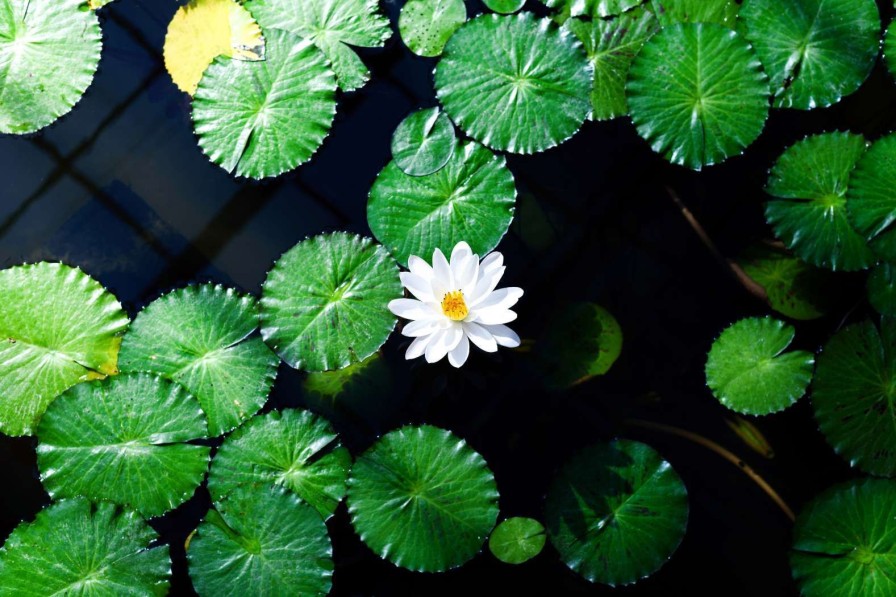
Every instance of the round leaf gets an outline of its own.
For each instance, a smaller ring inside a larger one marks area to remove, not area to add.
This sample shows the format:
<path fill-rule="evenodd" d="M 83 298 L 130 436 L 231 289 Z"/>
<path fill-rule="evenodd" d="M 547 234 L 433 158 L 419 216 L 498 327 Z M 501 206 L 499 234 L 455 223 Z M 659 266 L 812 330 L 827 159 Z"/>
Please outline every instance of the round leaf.
<path fill-rule="evenodd" d="M 20 524 L 13 532 L 0 550 L 0 584 L 6 597 L 43 597 L 49 595 L 139 595 L 164 597 L 168 592 L 170 565 L 167 546 L 152 546 L 157 539 L 156 533 L 134 512 L 122 511 L 110 503 L 91 504 L 85 499 L 71 499 L 55 503 L 38 513 L 34 521 Z"/>
<path fill-rule="evenodd" d="M 513 16 L 483 15 L 465 23 L 450 39 L 435 72 L 436 93 L 447 113 L 458 126 L 472 138 L 494 149 L 525 154 L 543 151 L 562 143 L 577 132 L 591 111 L 590 96 L 593 72 L 581 45 L 568 31 L 559 29 L 547 19 L 537 19 L 529 12 Z"/>
<path fill-rule="evenodd" d="M 99 62 L 102 46 L 101 32 L 97 15 L 84 7 L 84 0 L 0 0 L 0 133 L 27 134 L 43 128 L 70 111 L 91 84 Z"/>
<path fill-rule="evenodd" d="M 396 264 L 384 249 L 369 239 L 342 233 L 317 236 L 301 242 L 288 251 L 277 261 L 264 282 L 261 303 L 261 332 L 265 341 L 292 367 L 312 371 L 338 369 L 363 360 L 375 352 L 386 340 L 397 322 L 387 307 L 389 301 L 400 296 L 402 291 Z"/>
<path fill-rule="evenodd" d="M 892 21 L 886 33 L 883 43 L 883 55 L 884 61 L 891 75 L 896 77 L 896 27 L 893 26 L 893 22 Z"/>
<path fill-rule="evenodd" d="M 518 564 L 523 563 L 537 556 L 542 550 L 546 541 L 545 529 L 541 523 L 531 518 L 513 517 L 502 522 L 492 533 L 489 539 L 489 548 L 494 556 L 503 562 L 510 564 Z"/>
<path fill-rule="evenodd" d="M 0 270 L 0 363 L 0 431 L 8 435 L 32 434 L 35 426 L 49 403 L 61 393 L 77 383 L 116 374 L 120 340 L 129 322 L 118 301 L 98 283 L 80 270 L 56 263 L 39 263 Z"/>
<path fill-rule="evenodd" d="M 864 479 L 832 488 L 811 501 L 799 515 L 794 530 L 793 549 L 790 560 L 793 575 L 804 597 L 887 597 L 896 594 L 896 498 L 896 483 L 890 480 Z"/>
<path fill-rule="evenodd" d="M 808 137 L 788 148 L 777 161 L 771 171 L 766 191 L 777 199 L 769 202 L 766 207 L 766 218 L 778 237 L 798 256 L 810 264 L 834 270 L 852 271 L 867 268 L 873 261 L 873 255 L 865 240 L 853 229 L 847 218 L 847 188 L 850 183 L 850 173 L 865 150 L 865 142 L 862 136 L 843 132 L 833 132 Z"/>
<path fill-rule="evenodd" d="M 230 595 L 281 595 L 324 596 L 330 591 L 333 566 L 331 543 L 324 522 L 313 508 L 301 502 L 298 497 L 280 488 L 268 488 L 262 491 L 241 488 L 217 504 L 217 510 L 210 510 L 190 542 L 187 555 L 191 578 L 198 594 L 205 596 Z"/>
<path fill-rule="evenodd" d="M 513 175 L 507 167 L 505 159 L 474 143 L 469 143 L 457 147 L 446 166 L 434 174 L 423 177 L 407 176 L 393 161 L 380 173 L 371 190 L 367 208 L 368 223 L 376 238 L 386 246 L 400 263 L 406 264 L 412 254 L 430 261 L 436 247 L 448 255 L 458 242 L 466 241 L 477 254 L 482 255 L 495 248 L 507 231 L 513 218 L 516 193 Z"/>
<path fill-rule="evenodd" d="M 426 57 L 432 57 L 440 55 L 449 39 L 460 26 L 466 21 L 467 15 L 464 0 L 409 0 L 401 9 L 398 24 L 399 31 L 404 44 L 415 54 Z"/>
<path fill-rule="evenodd" d="M 660 22 L 661 26 L 665 27 L 678 23 L 686 22 L 693 23 L 713 23 L 725 26 L 729 28 L 734 28 L 739 10 L 739 1 L 731 0 L 650 0 L 650 5 Z"/>
<path fill-rule="evenodd" d="M 640 135 L 658 152 L 671 162 L 699 170 L 704 166 L 713 165 L 741 152 L 757 138 L 763 129 L 768 113 L 768 81 L 750 45 L 737 33 L 720 25 L 683 23 L 665 28 L 648 40 L 632 63 L 627 84 L 628 105 L 632 119 Z"/>
<path fill-rule="evenodd" d="M 850 220 L 856 231 L 868 241 L 874 252 L 887 261 L 896 261 L 896 229 L 893 225 L 896 214 L 896 194 L 892 191 L 896 185 L 896 133 L 875 141 L 868 150 L 859 159 L 851 176 L 847 196 L 847 208 Z"/>
<path fill-rule="evenodd" d="M 349 479 L 347 503 L 354 527 L 360 537 L 374 552 L 398 566 L 417 571 L 439 572 L 462 565 L 476 555 L 496 522 L 498 493 L 494 478 L 484 459 L 461 439 L 445 430 L 430 426 L 402 428 L 387 434 L 357 459 Z"/>
<path fill-rule="evenodd" d="M 783 352 L 792 344 L 795 333 L 794 328 L 780 321 L 766 317 L 744 319 L 729 326 L 712 345 L 705 367 L 707 384 L 717 399 L 726 407 L 742 414 L 763 415 L 781 411 L 795 403 L 805 392 L 813 376 L 814 354 L 804 351 Z"/>
<path fill-rule="evenodd" d="M 857 90 L 870 73 L 879 49 L 880 19 L 875 0 L 790 0 L 786 3 L 775 0 L 745 0 L 739 14 L 743 24 L 742 31 L 754 47 L 769 77 L 775 107 L 810 109 L 831 105 Z"/>
<path fill-rule="evenodd" d="M 307 411 L 287 410 L 282 412 L 275 411 L 253 419 L 226 439 L 213 460 L 208 482 L 209 491 L 213 500 L 217 502 L 241 488 L 280 486 L 287 488 L 313 507 L 325 518 L 330 517 L 344 496 L 347 473 L 351 463 L 351 455 L 340 444 L 329 422 Z"/>
<path fill-rule="evenodd" d="M 868 321 L 844 328 L 829 340 L 817 359 L 817 368 L 812 394 L 812 404 L 821 430 L 832 447 L 853 466 L 871 474 L 889 476 L 896 474 L 896 431 L 894 427 L 896 388 L 892 380 L 896 379 L 896 321 L 884 317 L 880 334 L 874 324 Z"/>
<path fill-rule="evenodd" d="M 391 149 L 395 163 L 401 171 L 410 176 L 426 176 L 434 173 L 446 166 L 457 145 L 454 127 L 448 117 L 437 108 L 418 110 L 408 116 L 399 124 L 392 137 Z"/>
<path fill-rule="evenodd" d="M 655 450 L 642 443 L 624 440 L 617 440 L 607 444 L 599 444 L 586 449 L 573 458 L 560 472 L 549 489 L 546 506 L 548 536 L 565 564 L 588 580 L 613 586 L 633 583 L 655 572 L 670 558 L 682 540 L 687 525 L 688 513 L 687 491 L 677 473 Z"/>
<path fill-rule="evenodd" d="M 187 443 L 207 436 L 206 421 L 197 401 L 176 384 L 150 374 L 124 374 L 108 380 L 75 386 L 55 400 L 45 414 L 38 428 L 38 464 L 44 486 L 52 498 L 83 496 L 93 501 L 107 501 L 128 506 L 147 516 L 161 515 L 187 500 L 202 481 L 208 465 L 209 447 Z"/>
<path fill-rule="evenodd" d="M 881 263 L 872 271 L 868 279 L 867 288 L 869 301 L 874 308 L 881 314 L 891 316 L 896 316 L 896 266 L 889 263 Z"/>
<path fill-rule="evenodd" d="M 229 172 L 257 179 L 274 176 L 293 169 L 311 158 L 328 133 L 336 113 L 335 80 L 325 56 L 310 43 L 284 31 L 267 30 L 265 61 L 249 62 L 219 57 L 209 66 L 200 82 L 193 101 L 193 120 L 200 147 L 209 158 Z"/>
<path fill-rule="evenodd" d="M 583 16 L 595 19 L 616 15 L 640 5 L 645 0 L 542 0 L 543 3 L 549 7 L 557 9 L 565 16 Z"/>
<path fill-rule="evenodd" d="M 484 4 L 492 11 L 503 14 L 512 14 L 522 9 L 526 2 L 526 0 L 484 0 Z"/>

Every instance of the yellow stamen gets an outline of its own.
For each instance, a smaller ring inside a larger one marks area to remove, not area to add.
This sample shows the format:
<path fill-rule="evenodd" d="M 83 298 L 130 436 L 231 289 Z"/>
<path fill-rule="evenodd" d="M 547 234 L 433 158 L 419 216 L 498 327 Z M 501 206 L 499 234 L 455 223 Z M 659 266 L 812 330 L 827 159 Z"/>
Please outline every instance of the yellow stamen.
<path fill-rule="evenodd" d="M 441 305 L 444 314 L 453 321 L 462 321 L 469 313 L 462 291 L 452 291 L 445 294 L 442 300 Z"/>

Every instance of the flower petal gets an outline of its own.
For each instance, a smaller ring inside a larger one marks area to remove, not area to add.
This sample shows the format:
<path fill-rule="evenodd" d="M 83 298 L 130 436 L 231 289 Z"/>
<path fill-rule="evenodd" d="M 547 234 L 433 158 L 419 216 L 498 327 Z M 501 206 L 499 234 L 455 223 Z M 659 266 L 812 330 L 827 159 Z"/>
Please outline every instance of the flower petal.
<path fill-rule="evenodd" d="M 440 249 L 436 248 L 434 252 L 433 259 L 433 267 L 434 275 L 431 282 L 432 292 L 437 302 L 441 302 L 445 294 L 454 289 L 453 281 L 450 266 Z"/>
<path fill-rule="evenodd" d="M 472 322 L 463 322 L 462 325 L 464 333 L 477 347 L 486 352 L 496 352 L 498 347 L 495 339 L 484 327 Z"/>
<path fill-rule="evenodd" d="M 413 274 L 422 278 L 428 282 L 430 282 L 434 275 L 433 269 L 426 261 L 419 257 L 413 255 L 409 257 L 408 264 L 408 268 Z"/>
<path fill-rule="evenodd" d="M 422 320 L 415 320 L 406 325 L 402 330 L 402 335 L 406 337 L 418 337 L 432 334 L 441 329 L 444 329 L 442 322 L 437 319 L 426 319 Z"/>
<path fill-rule="evenodd" d="M 461 262 L 473 255 L 472 250 L 466 241 L 461 241 L 456 244 L 452 251 L 450 258 L 450 264 L 453 269 L 459 262 Z"/>
<path fill-rule="evenodd" d="M 457 245 L 452 253 L 450 263 L 454 286 L 451 290 L 461 290 L 467 297 L 472 292 L 478 277 L 479 260 L 477 256 L 473 254 L 469 246 L 464 241 Z"/>
<path fill-rule="evenodd" d="M 517 314 L 511 310 L 494 307 L 489 309 L 481 310 L 476 310 L 474 321 L 481 325 L 505 324 L 516 320 Z"/>
<path fill-rule="evenodd" d="M 484 273 L 490 273 L 495 271 L 503 266 L 503 257 L 502 253 L 496 251 L 484 256 L 480 265 L 480 271 Z"/>
<path fill-rule="evenodd" d="M 472 308 L 487 297 L 497 286 L 506 269 L 503 265 L 486 271 L 480 264 L 479 273 L 479 279 L 476 284 L 473 291 L 468 295 L 468 305 Z"/>
<path fill-rule="evenodd" d="M 418 299 L 425 302 L 435 302 L 430 282 L 422 277 L 410 272 L 400 272 L 400 279 L 404 287 L 408 290 Z"/>
<path fill-rule="evenodd" d="M 509 309 L 515 305 L 523 294 L 523 289 L 516 287 L 509 287 L 496 290 L 470 307 L 477 312 L 481 310 L 498 309 Z"/>
<path fill-rule="evenodd" d="M 427 346 L 431 340 L 433 336 L 423 336 L 414 339 L 408 348 L 405 355 L 406 360 L 409 360 L 417 358 L 423 355 Z"/>
<path fill-rule="evenodd" d="M 499 346 L 514 348 L 519 346 L 521 342 L 519 337 L 515 332 L 505 325 L 496 324 L 483 326 L 494 338 Z"/>
<path fill-rule="evenodd" d="M 389 302 L 388 307 L 391 312 L 397 316 L 408 320 L 432 319 L 437 318 L 440 314 L 430 304 L 424 303 L 418 300 L 402 298 L 403 299 L 395 299 Z"/>
<path fill-rule="evenodd" d="M 462 336 L 461 340 L 455 348 L 448 353 L 448 359 L 450 364 L 456 368 L 461 367 L 466 361 L 469 355 L 470 350 L 469 345 L 469 341 L 466 336 Z"/>

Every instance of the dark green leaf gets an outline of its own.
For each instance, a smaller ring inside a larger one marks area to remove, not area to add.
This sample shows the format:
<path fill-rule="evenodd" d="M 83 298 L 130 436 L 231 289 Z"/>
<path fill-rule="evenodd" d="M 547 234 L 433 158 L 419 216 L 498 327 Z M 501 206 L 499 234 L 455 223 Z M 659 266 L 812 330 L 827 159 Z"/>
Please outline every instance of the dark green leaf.
<path fill-rule="evenodd" d="M 701 22 L 722 25 L 733 29 L 735 25 L 739 8 L 739 3 L 732 0 L 650 0 L 650 6 L 656 14 L 661 26 L 665 27 L 682 22 L 696 23 Z"/>
<path fill-rule="evenodd" d="M 873 269 L 869 277 L 867 284 L 868 297 L 871 304 L 879 313 L 889 316 L 896 316 L 896 266 L 889 263 L 882 263 Z"/>
<path fill-rule="evenodd" d="M 896 149 L 896 134 L 892 134 L 876 141 L 859 159 L 851 176 L 847 196 L 847 209 L 850 220 L 856 231 L 867 240 L 874 252 L 887 261 L 896 261 L 896 228 L 892 225 L 896 218 Z"/>

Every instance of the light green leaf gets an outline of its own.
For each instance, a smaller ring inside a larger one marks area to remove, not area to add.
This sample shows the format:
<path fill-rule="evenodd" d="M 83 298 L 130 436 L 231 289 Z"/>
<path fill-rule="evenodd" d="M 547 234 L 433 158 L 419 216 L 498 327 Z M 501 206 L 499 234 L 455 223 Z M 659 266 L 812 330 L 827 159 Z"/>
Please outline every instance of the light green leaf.
<path fill-rule="evenodd" d="M 873 262 L 873 254 L 865 241 L 853 228 L 847 219 L 847 188 L 850 183 L 850 173 L 865 150 L 865 141 L 862 136 L 844 132 L 833 132 L 808 137 L 788 148 L 776 162 L 770 173 L 766 190 L 771 195 L 780 199 L 771 201 L 766 205 L 766 218 L 778 237 L 798 256 L 810 264 L 834 270 L 854 271 L 866 268 Z"/>
<path fill-rule="evenodd" d="M 398 28 L 402 39 L 406 46 L 415 54 L 426 57 L 439 56 L 452 35 L 468 19 L 464 0 L 409 0 L 401 9 L 398 24 Z"/>
<path fill-rule="evenodd" d="M 330 591 L 333 568 L 331 543 L 324 522 L 313 508 L 282 488 L 268 488 L 264 490 L 241 488 L 216 505 L 217 510 L 210 510 L 191 541 L 187 553 L 190 575 L 195 589 L 201 596 L 236 595 L 283 595 L 324 596 Z"/>
<path fill-rule="evenodd" d="M 850 221 L 858 234 L 864 237 L 877 255 L 888 261 L 896 261 L 896 228 L 892 225 L 896 218 L 896 194 L 893 189 L 896 185 L 896 133 L 876 140 L 858 160 L 851 176 L 847 193 L 847 209 Z"/>
<path fill-rule="evenodd" d="M 768 113 L 768 84 L 759 62 L 749 44 L 735 32 L 720 25 L 686 23 L 666 27 L 646 42 L 630 67 L 627 88 L 628 105 L 632 119 L 640 135 L 658 152 L 671 162 L 699 170 L 706 166 L 715 164 L 740 153 L 758 137 L 764 126 Z"/>
<path fill-rule="evenodd" d="M 482 15 L 464 24 L 450 39 L 435 72 L 436 93 L 450 118 L 472 138 L 496 150 L 525 154 L 543 151 L 564 142 L 577 132 L 591 111 L 590 95 L 593 73 L 581 44 L 567 30 L 557 28 L 550 20 L 535 18 L 532 13 L 525 12 L 514 16 Z"/>
<path fill-rule="evenodd" d="M 744 319 L 731 325 L 715 340 L 709 353 L 705 368 L 707 384 L 715 396 L 724 406 L 739 413 L 753 415 L 765 415 L 781 411 L 795 403 L 805 392 L 812 378 L 814 359 L 813 353 L 803 351 L 784 352 L 792 343 L 795 333 L 794 328 L 780 321 L 766 317 Z"/>
<path fill-rule="evenodd" d="M 156 373 L 180 384 L 198 400 L 208 419 L 209 435 L 215 437 L 234 429 L 263 407 L 274 381 L 280 361 L 258 336 L 251 336 L 258 326 L 258 313 L 255 299 L 218 286 L 205 285 L 184 288 L 165 295 L 150 304 L 139 313 L 122 343 L 120 365 L 122 371 L 142 371 Z"/>
<path fill-rule="evenodd" d="M 713 23 L 733 29 L 736 23 L 739 7 L 739 3 L 732 0 L 650 0 L 650 5 L 662 26 L 666 27 L 678 23 Z"/>
<path fill-rule="evenodd" d="M 575 17 L 580 16 L 590 17 L 594 19 L 616 15 L 642 4 L 645 0 L 540 0 L 547 6 L 558 10 L 565 16 L 571 16 Z"/>
<path fill-rule="evenodd" d="M 282 29 L 313 41 L 323 52 L 332 64 L 339 87 L 343 91 L 350 92 L 363 86 L 369 78 L 369 71 L 354 51 L 347 46 L 381 48 L 392 33 L 388 19 L 380 12 L 378 0 L 248 0 L 245 4 L 267 34 L 268 29 Z"/>
<path fill-rule="evenodd" d="M 510 14 L 515 13 L 522 9 L 526 2 L 526 0 L 483 0 L 486 7 L 495 12 L 503 14 Z"/>
<path fill-rule="evenodd" d="M 0 583 L 5 597 L 45 597 L 49 595 L 76 595 L 85 597 L 123 595 L 164 597 L 167 593 L 170 564 L 167 545 L 152 546 L 157 539 L 156 533 L 133 511 L 123 511 L 109 503 L 93 504 L 81 498 L 56 502 L 38 513 L 34 521 L 19 524 L 0 549 Z"/>
<path fill-rule="evenodd" d="M 208 482 L 209 491 L 215 503 L 239 489 L 256 490 L 260 487 L 264 490 L 275 485 L 287 488 L 313 507 L 326 519 L 332 515 L 345 493 L 346 479 L 352 456 L 340 444 L 336 435 L 329 423 L 307 411 L 287 410 L 280 412 L 276 411 L 252 419 L 226 439 L 213 460 Z"/>
<path fill-rule="evenodd" d="M 49 403 L 61 393 L 77 383 L 116 374 L 119 346 L 129 321 L 115 297 L 82 271 L 61 264 L 45 263 L 19 266 L 0 271 L 0 363 L 0 431 L 8 435 L 30 435 Z"/>
<path fill-rule="evenodd" d="M 455 150 L 457 143 L 454 127 L 449 118 L 437 108 L 418 110 L 411 114 L 400 123 L 393 135 L 391 145 L 393 159 L 400 170 L 410 176 L 426 176 L 437 172 L 447 164 Z"/>
<path fill-rule="evenodd" d="M 564 563 L 587 580 L 613 586 L 633 583 L 655 572 L 672 556 L 684 536 L 688 517 L 687 491 L 677 473 L 654 449 L 642 443 L 625 440 L 617 440 L 607 444 L 599 444 L 583 450 L 564 466 L 548 491 L 546 506 L 548 536 Z"/>
<path fill-rule="evenodd" d="M 430 426 L 402 428 L 387 434 L 358 458 L 350 474 L 347 501 L 353 525 L 360 537 L 374 552 L 398 566 L 416 571 L 439 572 L 462 565 L 477 554 L 496 522 L 498 493 L 494 478 L 484 459 L 461 439 L 445 430 Z"/>
<path fill-rule="evenodd" d="M 397 266 L 385 249 L 368 239 L 343 233 L 334 233 L 314 237 L 299 243 L 287 252 L 277 261 L 264 282 L 261 303 L 261 332 L 265 341 L 289 366 L 310 371 L 338 369 L 363 360 L 375 352 L 386 341 L 397 321 L 387 307 L 390 300 L 400 297 L 402 292 Z"/>
<path fill-rule="evenodd" d="M 874 308 L 881 314 L 889 316 L 896 316 L 896 266 L 889 263 L 881 263 L 872 270 L 867 282 L 867 289 L 869 301 Z"/>
<path fill-rule="evenodd" d="M 888 597 L 896 594 L 896 483 L 890 480 L 874 479 L 863 479 L 834 487 L 817 497 L 805 507 L 796 521 L 790 562 L 793 575 L 804 597 Z"/>
<path fill-rule="evenodd" d="M 518 564 L 523 563 L 537 556 L 542 550 L 546 541 L 545 529 L 541 523 L 531 518 L 514 517 L 503 521 L 492 533 L 489 539 L 489 548 L 493 555 L 503 562 L 510 564 Z"/>
<path fill-rule="evenodd" d="M 745 0 L 739 14 L 743 25 L 740 29 L 753 45 L 769 77 L 775 107 L 806 109 L 829 106 L 857 90 L 870 73 L 878 52 L 881 24 L 875 0 L 790 0 L 783 2 L 776 0 Z"/>
<path fill-rule="evenodd" d="M 102 46 L 102 37 L 98 19 L 94 12 L 86 9 L 84 0 L 0 0 L 0 133 L 27 134 L 47 126 L 70 111 L 91 84 L 99 62 Z"/>
<path fill-rule="evenodd" d="M 193 100 L 193 121 L 200 147 L 209 158 L 229 172 L 257 179 L 275 176 L 295 168 L 310 159 L 328 134 L 336 112 L 335 79 L 325 56 L 311 44 L 287 32 L 272 29 L 266 31 L 265 60 L 254 62 L 242 61 L 219 56 L 204 73 Z"/>
<path fill-rule="evenodd" d="M 379 174 L 370 192 L 367 210 L 368 223 L 376 238 L 386 246 L 400 263 L 406 264 L 411 254 L 430 261 L 435 249 L 440 248 L 447 256 L 458 242 L 467 241 L 475 253 L 482 255 L 495 248 L 507 231 L 513 218 L 516 193 L 513 175 L 507 167 L 505 159 L 474 143 L 467 143 L 457 147 L 446 166 L 434 174 L 423 177 L 413 177 L 403 173 L 394 161 Z"/>
<path fill-rule="evenodd" d="M 206 421 L 197 401 L 176 384 L 149 374 L 123 374 L 105 381 L 75 386 L 55 400 L 45 414 L 38 428 L 38 465 L 45 488 L 53 499 L 82 496 L 94 501 L 107 501 L 132 507 L 145 516 L 158 516 L 176 507 L 190 498 L 203 479 L 208 465 L 209 447 L 187 443 L 207 436 Z"/>

